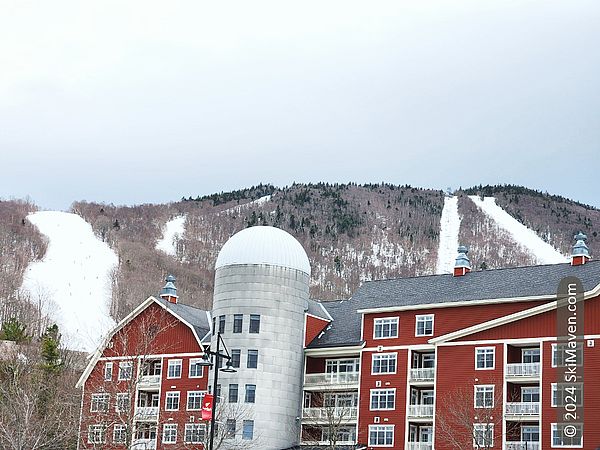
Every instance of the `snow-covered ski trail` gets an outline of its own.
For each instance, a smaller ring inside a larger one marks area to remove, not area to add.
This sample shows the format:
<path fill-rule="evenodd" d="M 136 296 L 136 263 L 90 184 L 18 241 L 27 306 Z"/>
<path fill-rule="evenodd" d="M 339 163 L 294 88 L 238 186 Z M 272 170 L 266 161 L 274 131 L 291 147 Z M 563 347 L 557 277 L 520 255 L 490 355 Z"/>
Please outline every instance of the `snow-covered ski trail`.
<path fill-rule="evenodd" d="M 530 253 L 536 260 L 538 264 L 554 264 L 568 262 L 568 258 L 563 255 L 552 246 L 541 239 L 535 232 L 519 222 L 498 205 L 497 206 L 495 197 L 486 197 L 482 200 L 479 196 L 468 196 L 474 203 L 502 229 L 509 233 L 513 239 Z"/>
<path fill-rule="evenodd" d="M 48 247 L 43 260 L 31 264 L 26 271 L 21 291 L 30 294 L 30 300 L 36 305 L 41 304 L 43 312 L 49 315 L 50 319 L 58 324 L 63 342 L 70 349 L 90 351 L 96 348 L 100 341 L 114 324 L 109 312 L 111 297 L 111 274 L 119 262 L 113 250 L 95 236 L 91 226 L 82 217 L 70 213 L 55 211 L 45 211 L 29 214 L 26 218 L 40 230 L 48 239 Z"/>
<path fill-rule="evenodd" d="M 440 224 L 440 237 L 436 270 L 436 274 L 441 274 L 452 273 L 459 243 L 459 232 L 461 220 L 458 211 L 458 197 L 454 196 L 445 197 Z"/>
<path fill-rule="evenodd" d="M 184 216 L 178 216 L 168 221 L 163 230 L 163 236 L 156 244 L 156 249 L 172 256 L 177 256 L 177 241 L 181 239 L 185 230 L 185 223 L 186 217 Z"/>

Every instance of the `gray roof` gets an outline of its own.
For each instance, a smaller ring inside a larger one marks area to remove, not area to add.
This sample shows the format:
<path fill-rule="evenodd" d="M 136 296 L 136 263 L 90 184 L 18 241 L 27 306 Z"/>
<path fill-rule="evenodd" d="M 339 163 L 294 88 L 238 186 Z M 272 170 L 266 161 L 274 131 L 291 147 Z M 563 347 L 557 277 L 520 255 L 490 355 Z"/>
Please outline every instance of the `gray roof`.
<path fill-rule="evenodd" d="M 210 332 L 210 325 L 207 312 L 201 309 L 191 306 L 179 303 L 175 304 L 167 301 L 159 297 L 157 300 L 168 309 L 191 325 L 195 330 L 199 339 L 203 339 L 206 334 Z"/>
<path fill-rule="evenodd" d="M 334 320 L 326 329 L 324 333 L 316 338 L 309 344 L 308 348 L 319 348 L 358 345 L 362 343 L 361 338 L 361 316 L 356 312 L 357 308 L 357 303 L 353 300 L 343 300 L 339 301 L 331 301 L 322 303 Z"/>
<path fill-rule="evenodd" d="M 309 299 L 308 302 L 308 307 L 306 312 L 307 312 L 312 315 L 328 321 L 330 320 L 330 318 L 321 306 L 321 301 L 313 299 Z"/>

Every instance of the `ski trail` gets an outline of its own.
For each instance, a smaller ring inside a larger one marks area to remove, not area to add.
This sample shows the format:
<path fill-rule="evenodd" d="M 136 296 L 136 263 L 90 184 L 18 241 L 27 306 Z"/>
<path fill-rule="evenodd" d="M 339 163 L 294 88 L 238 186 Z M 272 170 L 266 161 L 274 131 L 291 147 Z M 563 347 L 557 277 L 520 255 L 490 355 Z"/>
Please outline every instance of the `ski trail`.
<path fill-rule="evenodd" d="M 452 273 L 459 243 L 459 232 L 461 219 L 458 213 L 458 197 L 453 196 L 451 197 L 445 197 L 444 205 L 441 218 L 440 227 L 440 237 L 436 270 L 436 274 L 441 274 Z"/>
<path fill-rule="evenodd" d="M 539 264 L 555 264 L 569 262 L 568 258 L 563 255 L 552 246 L 544 241 L 532 230 L 522 224 L 496 204 L 496 199 L 493 197 L 485 197 L 483 201 L 477 196 L 468 196 L 472 201 L 502 229 L 509 233 L 514 240 L 533 255 Z"/>
<path fill-rule="evenodd" d="M 155 248 L 171 256 L 177 256 L 177 241 L 181 239 L 185 230 L 185 224 L 186 216 L 178 216 L 167 222 L 163 230 L 163 237 L 157 241 Z"/>

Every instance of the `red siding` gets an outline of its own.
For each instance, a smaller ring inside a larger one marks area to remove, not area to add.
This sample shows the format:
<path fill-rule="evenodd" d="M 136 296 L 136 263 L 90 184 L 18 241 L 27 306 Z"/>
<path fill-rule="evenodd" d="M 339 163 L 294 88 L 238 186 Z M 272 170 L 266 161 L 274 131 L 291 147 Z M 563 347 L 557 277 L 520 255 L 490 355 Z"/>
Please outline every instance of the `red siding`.
<path fill-rule="evenodd" d="M 330 322 L 326 320 L 315 317 L 314 316 L 306 315 L 305 330 L 305 341 L 304 343 L 305 347 L 309 345 Z"/>
<path fill-rule="evenodd" d="M 326 359 L 336 358 L 333 356 L 329 358 L 323 358 L 307 357 L 306 362 L 306 374 L 312 374 L 325 373 Z"/>

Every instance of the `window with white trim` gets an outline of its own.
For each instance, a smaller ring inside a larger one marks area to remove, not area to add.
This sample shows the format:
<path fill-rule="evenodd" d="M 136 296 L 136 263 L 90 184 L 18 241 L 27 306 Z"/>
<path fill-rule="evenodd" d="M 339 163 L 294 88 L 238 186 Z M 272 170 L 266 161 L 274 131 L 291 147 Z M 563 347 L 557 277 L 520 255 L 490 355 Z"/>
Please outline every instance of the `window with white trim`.
<path fill-rule="evenodd" d="M 202 367 L 203 359 L 201 358 L 194 358 L 189 360 L 189 378 L 199 378 L 203 377 L 203 365 Z"/>
<path fill-rule="evenodd" d="M 494 423 L 474 423 L 473 426 L 473 446 L 481 448 L 489 448 L 494 446 Z"/>
<path fill-rule="evenodd" d="M 245 402 L 248 403 L 255 403 L 256 389 L 256 385 L 252 384 L 246 384 L 245 387 Z"/>
<path fill-rule="evenodd" d="M 110 381 L 112 380 L 113 372 L 113 363 L 111 362 L 106 362 L 104 368 L 104 380 L 106 381 Z"/>
<path fill-rule="evenodd" d="M 250 314 L 249 329 L 249 333 L 254 334 L 259 333 L 260 331 L 260 315 L 254 314 Z"/>
<path fill-rule="evenodd" d="M 243 440 L 251 440 L 253 439 L 254 429 L 254 420 L 243 420 L 242 437 Z"/>
<path fill-rule="evenodd" d="M 203 391 L 188 391 L 187 396 L 187 410 L 201 410 L 202 406 L 202 402 L 205 392 Z"/>
<path fill-rule="evenodd" d="M 575 428 L 577 432 L 574 437 L 568 437 L 564 431 L 564 426 L 567 425 L 562 423 L 560 427 L 557 423 L 551 423 L 551 447 L 582 448 L 582 424 L 572 424 Z"/>
<path fill-rule="evenodd" d="M 569 395 L 569 403 L 579 406 L 583 405 L 583 383 L 551 383 L 551 407 L 561 407 L 566 405 L 565 398 Z"/>
<path fill-rule="evenodd" d="M 132 378 L 133 366 L 133 362 L 129 361 L 124 361 L 119 363 L 119 369 L 118 380 L 121 381 L 125 380 L 129 380 Z"/>
<path fill-rule="evenodd" d="M 396 389 L 370 389 L 370 410 L 391 410 L 395 409 L 395 399 Z"/>
<path fill-rule="evenodd" d="M 416 323 L 415 336 L 432 336 L 434 327 L 434 317 L 433 313 L 428 315 L 416 315 Z"/>
<path fill-rule="evenodd" d="M 234 314 L 233 331 L 233 333 L 242 333 L 243 323 L 243 314 Z"/>
<path fill-rule="evenodd" d="M 258 365 L 258 358 L 259 354 L 257 349 L 250 349 L 248 350 L 247 361 L 247 368 L 252 368 L 256 369 Z"/>
<path fill-rule="evenodd" d="M 110 394 L 106 393 L 97 393 L 91 395 L 91 399 L 90 412 L 107 412 L 109 407 L 110 398 Z"/>
<path fill-rule="evenodd" d="M 397 353 L 383 353 L 381 354 L 372 354 L 372 374 L 383 374 L 388 373 L 392 374 L 396 373 L 396 369 Z"/>
<path fill-rule="evenodd" d="M 185 423 L 184 443 L 199 444 L 203 443 L 205 439 L 206 435 L 206 425 L 203 423 Z"/>
<path fill-rule="evenodd" d="M 117 393 L 116 396 L 116 403 L 115 407 L 117 412 L 126 412 L 129 410 L 130 406 L 130 394 L 128 393 Z"/>
<path fill-rule="evenodd" d="M 226 422 L 225 438 L 228 439 L 232 439 L 235 437 L 236 431 L 236 420 L 234 419 L 227 419 Z"/>
<path fill-rule="evenodd" d="M 113 428 L 113 442 L 116 443 L 125 443 L 127 439 L 127 426 L 124 424 L 115 424 Z"/>
<path fill-rule="evenodd" d="M 163 427 L 163 431 L 162 442 L 166 444 L 172 444 L 176 443 L 177 439 L 177 424 L 164 424 Z"/>
<path fill-rule="evenodd" d="M 540 401 L 540 392 L 539 387 L 523 387 L 521 390 L 521 402 L 528 403 L 536 403 Z"/>
<path fill-rule="evenodd" d="M 88 443 L 95 444 L 106 443 L 106 426 L 101 424 L 88 425 Z"/>
<path fill-rule="evenodd" d="M 179 410 L 180 392 L 176 391 L 171 391 L 166 393 L 165 402 L 165 410 L 168 411 L 175 411 Z"/>
<path fill-rule="evenodd" d="M 360 362 L 358 358 L 354 358 L 350 359 L 326 359 L 326 373 L 357 373 L 359 370 Z"/>
<path fill-rule="evenodd" d="M 476 370 L 490 370 L 495 368 L 495 347 L 480 347 L 475 349 L 475 366 Z"/>
<path fill-rule="evenodd" d="M 387 318 L 378 318 L 374 319 L 374 339 L 394 338 L 398 337 L 398 329 L 399 317 L 389 317 Z"/>
<path fill-rule="evenodd" d="M 552 367 L 565 367 L 568 365 L 576 364 L 580 368 L 583 364 L 583 343 L 577 342 L 575 348 L 570 348 L 568 343 L 563 343 L 559 344 L 555 343 L 551 344 L 552 350 Z"/>
<path fill-rule="evenodd" d="M 369 425 L 369 441 L 368 446 L 393 447 L 394 443 L 394 425 Z"/>
<path fill-rule="evenodd" d="M 531 348 L 529 349 L 522 349 L 522 362 L 526 364 L 533 363 L 539 363 L 540 361 L 540 349 L 538 348 Z"/>
<path fill-rule="evenodd" d="M 182 360 L 180 359 L 172 359 L 168 361 L 168 367 L 167 378 L 171 379 L 174 378 L 181 378 L 182 366 Z"/>
<path fill-rule="evenodd" d="M 494 408 L 494 395 L 495 385 L 475 385 L 474 401 L 474 408 Z"/>

